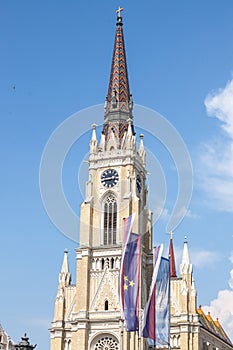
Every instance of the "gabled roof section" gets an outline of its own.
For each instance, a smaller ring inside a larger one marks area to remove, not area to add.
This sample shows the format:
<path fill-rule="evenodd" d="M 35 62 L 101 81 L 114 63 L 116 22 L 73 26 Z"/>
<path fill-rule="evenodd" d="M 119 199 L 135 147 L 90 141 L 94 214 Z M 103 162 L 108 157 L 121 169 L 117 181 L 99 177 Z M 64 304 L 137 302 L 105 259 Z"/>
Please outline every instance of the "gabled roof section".
<path fill-rule="evenodd" d="M 209 331 L 227 343 L 231 345 L 233 344 L 223 329 L 218 319 L 215 322 L 209 313 L 206 315 L 202 309 L 200 305 L 199 308 L 198 307 L 197 312 L 199 316 L 199 320 L 203 328 L 204 328 L 208 331 Z"/>

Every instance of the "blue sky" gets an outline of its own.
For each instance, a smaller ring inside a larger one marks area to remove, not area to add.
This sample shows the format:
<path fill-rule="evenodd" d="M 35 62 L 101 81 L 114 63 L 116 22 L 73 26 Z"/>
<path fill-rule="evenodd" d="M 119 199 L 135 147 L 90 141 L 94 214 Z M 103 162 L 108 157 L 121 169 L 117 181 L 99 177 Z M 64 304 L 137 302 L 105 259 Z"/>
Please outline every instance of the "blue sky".
<path fill-rule="evenodd" d="M 227 330 L 232 329 L 233 313 L 223 313 L 226 302 L 229 309 L 233 310 L 233 189 L 233 84 L 232 80 L 233 58 L 233 4 L 231 0 L 215 1 L 168 1 L 139 1 L 118 3 L 114 1 L 49 1 L 10 0 L 1 2 L 0 38 L 1 46 L 0 85 L 1 141 L 1 245 L 0 264 L 2 273 L 0 307 L 0 322 L 14 340 L 18 341 L 26 330 L 32 342 L 38 344 L 38 349 L 49 349 L 49 336 L 48 329 L 53 316 L 53 306 L 64 249 L 68 247 L 73 277 L 75 269 L 75 244 L 59 232 L 50 221 L 43 207 L 39 187 L 39 171 L 40 161 L 45 144 L 56 127 L 72 114 L 82 109 L 104 102 L 107 91 L 115 29 L 116 9 L 119 5 L 125 8 L 123 13 L 124 29 L 130 85 L 135 103 L 148 107 L 158 112 L 170 121 L 183 138 L 191 156 L 194 172 L 194 182 L 193 195 L 188 214 L 175 231 L 174 242 L 178 262 L 185 234 L 188 239 L 199 303 L 208 306 L 213 315 L 217 314 Z M 154 229 L 154 241 L 168 243 L 166 227 L 177 193 L 177 172 L 169 154 L 161 144 L 145 135 L 145 144 L 158 158 L 165 174 L 167 186 L 167 198 L 162 217 Z M 73 145 L 64 165 L 63 177 L 65 193 L 73 209 L 77 211 L 82 199 L 77 183 L 77 171 L 88 149 L 90 132 L 86 132 L 82 144 Z M 156 173 L 153 180 L 156 189 Z M 93 123 L 97 117 L 93 114 Z"/>

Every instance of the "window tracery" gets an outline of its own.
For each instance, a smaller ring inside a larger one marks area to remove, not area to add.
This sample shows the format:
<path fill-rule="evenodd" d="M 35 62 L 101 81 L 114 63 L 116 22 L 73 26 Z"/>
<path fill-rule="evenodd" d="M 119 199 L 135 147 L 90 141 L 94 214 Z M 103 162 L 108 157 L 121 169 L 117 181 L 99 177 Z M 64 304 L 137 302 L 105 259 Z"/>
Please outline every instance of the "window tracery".
<path fill-rule="evenodd" d="M 105 336 L 105 337 L 100 338 L 96 343 L 94 347 L 94 350 L 119 350 L 118 342 L 113 337 L 109 336 Z"/>
<path fill-rule="evenodd" d="M 104 202 L 104 215 L 103 224 L 104 228 L 103 237 L 103 244 L 105 245 L 109 245 L 116 244 L 116 240 L 117 220 L 117 202 L 115 197 L 111 194 L 109 194 L 106 198 Z"/>

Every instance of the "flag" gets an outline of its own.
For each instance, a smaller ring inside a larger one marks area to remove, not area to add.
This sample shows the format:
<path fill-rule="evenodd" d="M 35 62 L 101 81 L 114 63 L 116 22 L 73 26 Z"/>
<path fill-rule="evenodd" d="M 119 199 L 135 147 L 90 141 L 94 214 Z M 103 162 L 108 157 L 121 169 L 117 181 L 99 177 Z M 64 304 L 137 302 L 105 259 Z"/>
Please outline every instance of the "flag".
<path fill-rule="evenodd" d="M 162 256 L 161 260 L 157 278 L 156 285 L 156 320 L 157 324 L 156 329 L 156 342 L 157 346 L 162 346 L 160 347 L 168 346 L 170 342 L 170 271 L 169 260 L 163 257 Z"/>
<path fill-rule="evenodd" d="M 169 260 L 162 257 L 163 245 L 162 245 L 155 249 L 154 256 L 154 267 L 151 285 L 150 290 L 149 298 L 144 310 L 144 318 L 143 322 L 142 333 L 143 337 L 151 339 L 157 346 L 161 346 L 163 347 L 169 345 L 170 311 L 170 273 Z"/>
<path fill-rule="evenodd" d="M 120 281 L 120 299 L 121 307 L 122 317 L 123 319 L 124 303 L 124 279 L 124 257 L 128 241 L 130 236 L 132 225 L 135 215 L 135 213 L 127 218 L 124 219 L 124 229 L 123 234 L 122 257 L 121 262 Z"/>
<path fill-rule="evenodd" d="M 127 331 L 134 331 L 138 330 L 139 296 L 139 291 L 140 269 L 140 236 L 136 234 L 131 232 L 132 221 L 132 217 L 127 218 L 129 219 L 125 219 L 125 224 L 124 237 L 125 243 L 123 249 L 121 268 L 120 279 L 120 297 L 122 313 L 122 317 L 125 319 L 126 327 Z"/>

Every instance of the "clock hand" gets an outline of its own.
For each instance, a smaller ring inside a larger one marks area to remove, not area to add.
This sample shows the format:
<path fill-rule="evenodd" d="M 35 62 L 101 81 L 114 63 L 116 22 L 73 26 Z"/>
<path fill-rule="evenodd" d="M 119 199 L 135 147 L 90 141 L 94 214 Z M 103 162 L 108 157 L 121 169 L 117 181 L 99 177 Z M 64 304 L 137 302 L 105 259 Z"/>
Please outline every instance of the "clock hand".
<path fill-rule="evenodd" d="M 102 182 L 103 181 L 106 181 L 111 180 L 115 178 L 114 176 L 110 176 L 112 177 L 103 178 Z"/>

